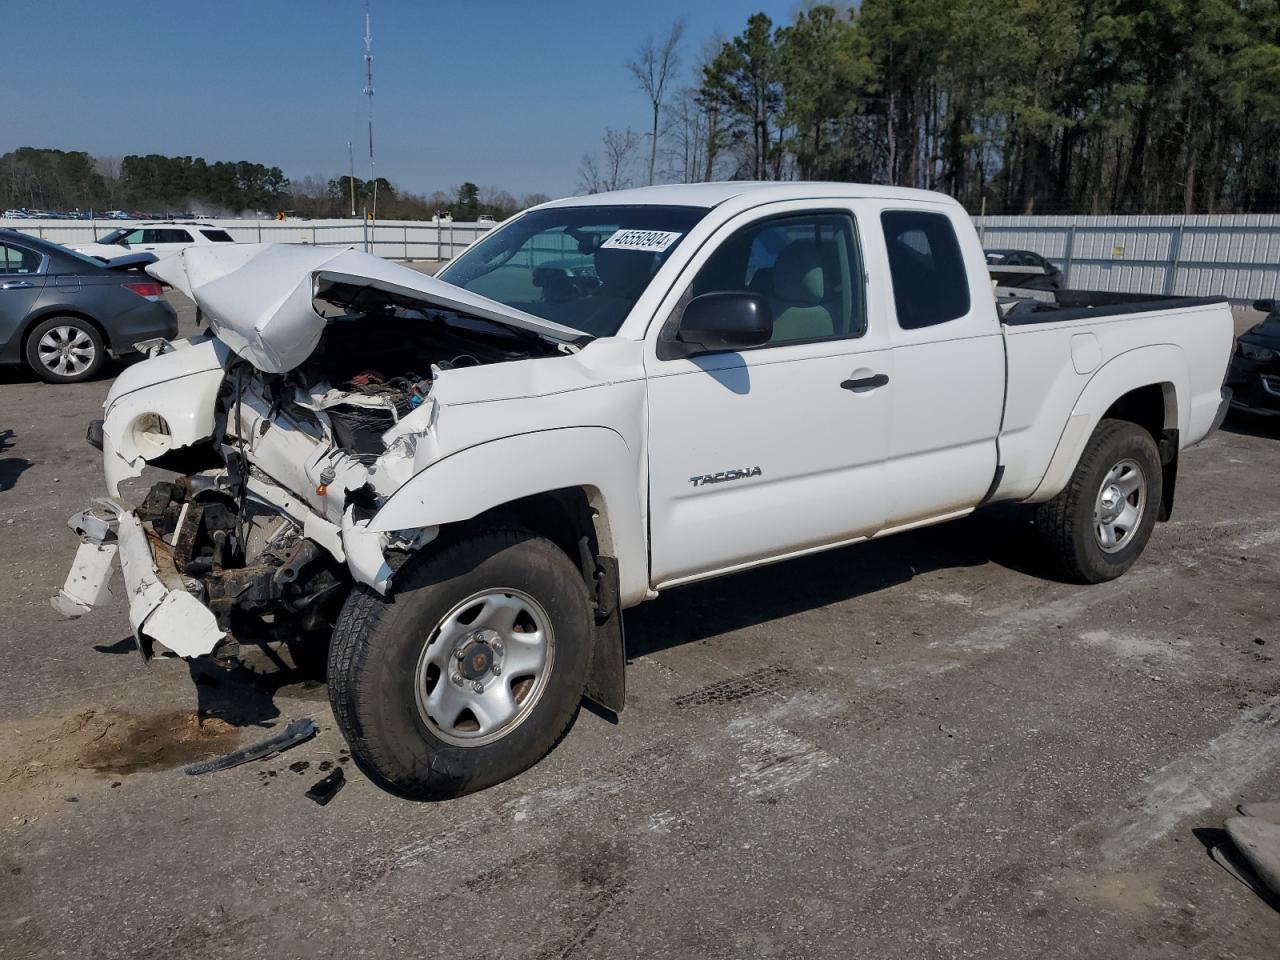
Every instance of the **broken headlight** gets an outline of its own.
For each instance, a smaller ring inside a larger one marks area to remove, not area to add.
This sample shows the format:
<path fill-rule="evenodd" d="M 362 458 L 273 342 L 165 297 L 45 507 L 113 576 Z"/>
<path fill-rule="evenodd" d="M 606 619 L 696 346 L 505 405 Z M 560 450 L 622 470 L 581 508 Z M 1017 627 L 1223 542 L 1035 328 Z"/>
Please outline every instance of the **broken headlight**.
<path fill-rule="evenodd" d="M 156 413 L 145 413 L 134 419 L 131 428 L 132 438 L 135 448 L 144 459 L 152 459 L 169 451 L 173 441 L 169 425 L 163 417 Z"/>

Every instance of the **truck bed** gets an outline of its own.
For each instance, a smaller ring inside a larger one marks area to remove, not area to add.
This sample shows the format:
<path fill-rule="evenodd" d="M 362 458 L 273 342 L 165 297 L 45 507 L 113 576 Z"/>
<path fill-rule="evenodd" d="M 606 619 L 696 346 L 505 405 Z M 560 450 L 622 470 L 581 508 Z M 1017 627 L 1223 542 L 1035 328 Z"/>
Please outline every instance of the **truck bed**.
<path fill-rule="evenodd" d="M 1088 394 L 1120 396 L 1128 383 L 1153 383 L 1166 408 L 1162 427 L 1178 431 L 1178 447 L 1197 442 L 1208 433 L 1221 402 L 1221 388 L 1235 329 L 1227 299 L 1222 297 L 1178 297 L 1086 291 L 1036 292 L 1036 296 L 1000 301 L 1007 360 L 1007 394 L 1000 439 L 1001 461 L 1005 468 L 995 498 L 1045 500 L 1059 490 L 1102 412 Z M 1064 425 L 1060 432 L 1042 429 L 1047 423 Z"/>

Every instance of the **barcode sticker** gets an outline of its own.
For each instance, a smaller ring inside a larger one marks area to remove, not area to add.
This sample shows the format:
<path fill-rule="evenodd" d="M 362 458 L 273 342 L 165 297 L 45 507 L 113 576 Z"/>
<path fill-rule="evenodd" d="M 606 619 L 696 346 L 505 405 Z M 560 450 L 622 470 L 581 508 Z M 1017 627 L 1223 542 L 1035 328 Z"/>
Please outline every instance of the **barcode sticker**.
<path fill-rule="evenodd" d="M 671 232 L 631 229 L 622 229 L 617 231 L 601 245 L 601 249 L 614 249 L 656 253 L 663 253 L 683 235 L 677 232 Z"/>

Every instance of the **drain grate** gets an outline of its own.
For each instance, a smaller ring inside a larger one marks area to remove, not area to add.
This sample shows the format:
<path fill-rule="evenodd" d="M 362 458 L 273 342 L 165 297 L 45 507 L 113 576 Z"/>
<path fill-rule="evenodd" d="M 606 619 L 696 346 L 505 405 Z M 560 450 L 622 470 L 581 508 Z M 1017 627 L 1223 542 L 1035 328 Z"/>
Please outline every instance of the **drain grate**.
<path fill-rule="evenodd" d="M 753 698 L 777 691 L 785 685 L 791 672 L 783 665 L 775 664 L 707 685 L 672 699 L 675 708 L 682 709 L 690 707 L 737 702 Z"/>

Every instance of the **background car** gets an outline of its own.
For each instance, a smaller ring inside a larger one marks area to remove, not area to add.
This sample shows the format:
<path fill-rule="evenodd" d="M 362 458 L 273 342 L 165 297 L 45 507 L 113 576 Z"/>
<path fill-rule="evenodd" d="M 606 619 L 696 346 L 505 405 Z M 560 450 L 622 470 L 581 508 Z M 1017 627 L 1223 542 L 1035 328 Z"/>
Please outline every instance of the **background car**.
<path fill-rule="evenodd" d="M 1280 303 L 1270 299 L 1254 301 L 1254 309 L 1267 313 L 1263 321 L 1238 337 L 1229 370 L 1227 384 L 1233 391 L 1232 409 L 1267 415 L 1280 415 Z"/>
<path fill-rule="evenodd" d="M 71 247 L 77 252 L 106 261 L 137 252 L 153 252 L 159 259 L 192 246 L 235 242 L 227 231 L 213 224 L 194 222 L 162 221 L 115 229 L 93 243 L 81 243 Z"/>
<path fill-rule="evenodd" d="M 1034 251 L 1010 249 L 992 249 L 984 251 L 990 274 L 1001 286 L 1053 290 L 1063 289 L 1065 282 L 1062 273 L 1057 266 Z"/>
<path fill-rule="evenodd" d="M 134 351 L 136 343 L 160 337 L 173 339 L 177 334 L 177 315 L 163 295 L 163 286 L 140 270 L 156 260 L 153 254 L 143 254 L 106 264 L 58 245 L 11 229 L 0 229 L 0 364 L 24 363 L 43 379 L 53 383 L 79 382 L 94 377 L 110 353 L 118 355 Z"/>

